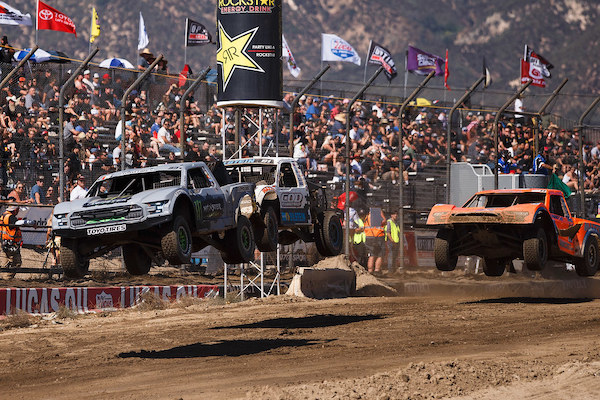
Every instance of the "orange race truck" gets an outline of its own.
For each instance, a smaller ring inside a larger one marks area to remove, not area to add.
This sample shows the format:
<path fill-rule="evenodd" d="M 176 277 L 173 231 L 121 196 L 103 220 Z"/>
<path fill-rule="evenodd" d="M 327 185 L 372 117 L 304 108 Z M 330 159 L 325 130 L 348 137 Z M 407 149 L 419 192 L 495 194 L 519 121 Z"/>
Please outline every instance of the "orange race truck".
<path fill-rule="evenodd" d="M 558 190 L 546 189 L 511 189 L 507 190 L 491 190 L 478 192 L 461 207 L 447 204 L 437 204 L 431 209 L 426 225 L 439 227 L 434 246 L 434 255 L 436 266 L 439 270 L 448 271 L 455 270 L 458 256 L 478 256 L 483 258 L 483 272 L 489 276 L 500 276 L 514 259 L 522 259 L 528 269 L 536 271 L 544 268 L 548 260 L 552 260 L 574 264 L 577 274 L 581 276 L 592 276 L 597 272 L 600 259 L 599 248 L 600 224 L 592 221 L 572 217 L 562 192 Z"/>

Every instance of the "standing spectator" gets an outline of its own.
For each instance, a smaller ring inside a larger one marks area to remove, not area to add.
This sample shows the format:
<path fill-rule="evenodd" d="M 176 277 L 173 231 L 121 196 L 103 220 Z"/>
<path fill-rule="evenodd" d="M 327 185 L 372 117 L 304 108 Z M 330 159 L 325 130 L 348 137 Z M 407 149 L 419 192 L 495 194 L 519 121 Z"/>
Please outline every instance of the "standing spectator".
<path fill-rule="evenodd" d="M 12 59 L 15 51 L 12 47 L 8 42 L 7 36 L 2 36 L 2 39 L 0 41 L 0 63 L 9 65 L 12 63 Z M 3 65 L 2 68 L 7 73 L 11 68 L 5 69 Z"/>
<path fill-rule="evenodd" d="M 85 178 L 84 176 L 80 174 L 77 178 L 77 184 L 72 190 L 70 194 L 70 201 L 76 200 L 77 199 L 84 198 L 86 195 L 88 190 L 85 187 Z"/>
<path fill-rule="evenodd" d="M 385 241 L 384 243 L 385 235 L 384 230 L 385 222 L 385 218 L 382 211 L 379 220 L 381 221 L 373 221 L 373 210 L 367 216 L 364 222 L 364 229 L 366 237 L 366 247 L 368 254 L 368 272 L 376 274 L 380 274 L 383 261 L 383 256 L 385 252 Z"/>
<path fill-rule="evenodd" d="M 30 197 L 33 201 L 34 204 L 45 204 L 46 202 L 45 196 L 44 183 L 45 181 L 44 176 L 41 175 L 37 177 L 36 185 L 33 186 L 31 190 Z"/>

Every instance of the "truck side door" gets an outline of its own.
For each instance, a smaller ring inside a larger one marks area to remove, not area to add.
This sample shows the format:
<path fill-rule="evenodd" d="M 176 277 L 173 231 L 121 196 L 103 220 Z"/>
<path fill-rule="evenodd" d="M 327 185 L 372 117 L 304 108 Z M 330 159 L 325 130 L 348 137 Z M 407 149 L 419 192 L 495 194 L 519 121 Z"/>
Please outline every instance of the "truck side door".
<path fill-rule="evenodd" d="M 216 187 L 216 183 L 211 179 L 204 167 L 199 167 L 188 170 L 188 188 L 191 194 L 195 212 L 195 216 L 198 226 L 206 229 L 210 229 L 216 220 L 222 217 L 225 209 L 225 197 L 222 191 Z"/>
<path fill-rule="evenodd" d="M 277 177 L 278 194 L 280 207 L 280 215 L 281 225 L 288 226 L 308 224 L 310 221 L 310 217 L 308 209 L 308 204 L 306 184 L 299 170 L 295 169 L 291 162 L 282 162 L 279 166 Z"/>
<path fill-rule="evenodd" d="M 575 250 L 573 241 L 577 239 L 566 236 L 560 236 L 560 231 L 573 227 L 574 224 L 563 196 L 559 195 L 551 195 L 550 197 L 549 210 L 551 217 L 559 231 L 558 244 L 561 251 L 571 254 L 574 254 Z"/>

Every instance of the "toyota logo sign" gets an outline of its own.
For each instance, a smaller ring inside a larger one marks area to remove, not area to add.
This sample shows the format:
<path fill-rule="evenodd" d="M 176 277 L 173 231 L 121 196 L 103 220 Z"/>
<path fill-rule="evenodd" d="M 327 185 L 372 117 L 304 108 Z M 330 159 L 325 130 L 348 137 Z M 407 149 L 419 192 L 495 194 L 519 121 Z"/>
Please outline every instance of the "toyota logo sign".
<path fill-rule="evenodd" d="M 53 12 L 49 10 L 41 10 L 40 9 L 39 14 L 40 19 L 45 20 L 52 20 L 54 15 L 53 16 Z"/>

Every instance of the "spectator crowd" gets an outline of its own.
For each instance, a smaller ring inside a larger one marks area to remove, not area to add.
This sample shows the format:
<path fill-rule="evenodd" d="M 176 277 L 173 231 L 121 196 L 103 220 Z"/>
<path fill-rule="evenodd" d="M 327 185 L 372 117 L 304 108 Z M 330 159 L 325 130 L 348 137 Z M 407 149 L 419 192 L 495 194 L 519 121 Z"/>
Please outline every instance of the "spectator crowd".
<path fill-rule="evenodd" d="M 65 172 L 68 192 L 77 197 L 84 195 L 88 185 L 99 175 L 120 169 L 122 156 L 128 168 L 141 167 L 166 162 L 179 162 L 183 158 L 188 161 L 214 161 L 222 157 L 220 143 L 225 143 L 228 156 L 234 152 L 235 136 L 234 109 L 222 110 L 210 103 L 202 109 L 200 100 L 192 97 L 185 102 L 184 125 L 186 133 L 183 150 L 180 146 L 179 104 L 187 87 L 174 76 L 162 75 L 149 77 L 126 101 L 125 148 L 120 145 L 121 100 L 126 89 L 137 76 L 130 72 L 111 70 L 85 71 L 75 78 L 74 85 L 67 92 L 64 127 L 58 127 L 59 90 L 71 73 L 55 66 L 40 64 L 21 71 L 0 93 L 0 192 L 4 198 L 24 202 L 52 204 L 59 201 L 58 174 L 58 135 L 61 131 L 65 140 Z M 286 93 L 283 99 L 284 109 L 261 113 L 256 109 L 245 109 L 240 124 L 240 141 L 243 157 L 258 155 L 259 145 L 268 150 L 278 141 L 283 144 L 289 143 L 288 118 L 294 118 L 293 155 L 306 172 L 323 173 L 327 180 L 342 181 L 346 178 L 346 145 L 351 152 L 350 177 L 357 189 L 372 190 L 382 184 L 410 184 L 411 173 L 447 164 L 447 109 L 430 106 L 425 108 L 410 107 L 402 119 L 399 113 L 399 105 L 382 101 L 356 101 L 349 116 L 346 110 L 349 99 L 330 96 L 302 96 L 294 113 L 290 116 L 294 94 Z M 493 137 L 494 115 L 490 112 L 464 112 L 452 123 L 453 131 L 450 143 L 450 161 L 488 164 L 494 169 L 496 160 Z M 507 116 L 499 122 L 499 150 L 502 172 L 527 173 L 534 171 L 534 124 L 530 118 Z M 557 173 L 569 187 L 577 191 L 578 134 L 550 123 L 539 135 L 540 147 L 545 153 L 547 163 L 554 166 Z M 600 143 L 585 145 L 584 156 L 586 169 L 585 190 L 600 190 Z M 145 49 L 140 54 L 138 69 L 146 68 L 154 56 Z M 350 121 L 349 144 L 345 141 L 348 117 Z M 401 159 L 405 170 L 404 177 L 398 174 Z M 400 130 L 404 132 L 402 143 L 398 143 Z M 161 73 L 168 72 L 163 64 Z"/>

